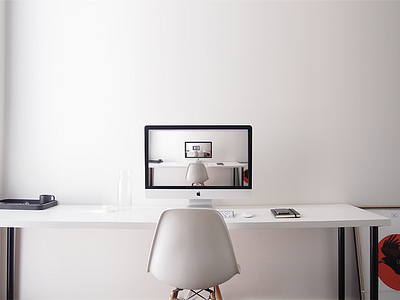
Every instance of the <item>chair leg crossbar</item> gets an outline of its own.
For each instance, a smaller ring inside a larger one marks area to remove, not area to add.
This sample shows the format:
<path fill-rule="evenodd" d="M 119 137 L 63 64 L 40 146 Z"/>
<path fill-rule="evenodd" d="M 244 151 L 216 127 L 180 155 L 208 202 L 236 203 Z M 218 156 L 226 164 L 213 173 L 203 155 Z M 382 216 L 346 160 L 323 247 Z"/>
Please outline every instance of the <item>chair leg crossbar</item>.
<path fill-rule="evenodd" d="M 194 290 L 190 290 L 188 294 L 184 300 L 188 300 L 196 296 L 198 296 L 203 299 L 206 300 L 217 300 L 216 295 L 216 289 L 219 289 L 216 287 L 215 286 L 214 290 L 209 288 L 210 289 L 204 289 L 196 291 Z M 178 300 L 178 293 L 184 289 L 174 288 L 174 289 L 171 293 L 170 298 L 170 300 Z M 207 292 L 209 293 L 208 298 L 207 298 L 200 294 L 203 292 Z M 222 297 L 218 297 L 218 300 L 222 300 Z M 219 291 L 218 294 L 220 294 Z"/>

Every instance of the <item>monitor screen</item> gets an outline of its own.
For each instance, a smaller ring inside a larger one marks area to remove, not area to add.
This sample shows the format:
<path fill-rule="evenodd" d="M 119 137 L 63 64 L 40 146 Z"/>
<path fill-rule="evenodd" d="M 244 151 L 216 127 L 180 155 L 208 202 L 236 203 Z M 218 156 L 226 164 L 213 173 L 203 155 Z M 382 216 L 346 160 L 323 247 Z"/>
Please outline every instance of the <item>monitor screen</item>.
<path fill-rule="evenodd" d="M 203 204 L 205 200 L 218 199 L 245 199 L 251 197 L 252 183 L 252 127 L 247 125 L 149 125 L 145 127 L 145 189 L 147 198 L 164 199 L 189 199 Z"/>

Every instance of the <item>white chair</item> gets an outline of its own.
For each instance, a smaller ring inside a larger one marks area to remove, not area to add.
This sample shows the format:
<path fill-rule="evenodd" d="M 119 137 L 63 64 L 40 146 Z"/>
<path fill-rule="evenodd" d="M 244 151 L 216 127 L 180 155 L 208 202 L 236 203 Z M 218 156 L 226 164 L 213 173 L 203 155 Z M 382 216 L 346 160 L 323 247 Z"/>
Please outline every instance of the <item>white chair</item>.
<path fill-rule="evenodd" d="M 207 171 L 205 165 L 199 160 L 195 161 L 197 162 L 191 163 L 189 164 L 186 173 L 185 177 L 188 181 L 192 182 L 192 186 L 204 186 L 204 182 L 208 180 L 209 179 Z"/>
<path fill-rule="evenodd" d="M 186 289 L 198 294 L 197 290 L 204 290 L 210 293 L 210 298 L 205 298 L 200 295 L 203 299 L 214 299 L 223 300 L 218 286 L 231 278 L 236 274 L 240 274 L 240 267 L 237 263 L 231 239 L 224 220 L 217 210 L 203 208 L 166 209 L 160 216 L 155 232 L 148 260 L 147 271 L 151 273 L 159 280 L 175 287 L 170 296 L 170 300 L 177 299 L 179 291 Z"/>

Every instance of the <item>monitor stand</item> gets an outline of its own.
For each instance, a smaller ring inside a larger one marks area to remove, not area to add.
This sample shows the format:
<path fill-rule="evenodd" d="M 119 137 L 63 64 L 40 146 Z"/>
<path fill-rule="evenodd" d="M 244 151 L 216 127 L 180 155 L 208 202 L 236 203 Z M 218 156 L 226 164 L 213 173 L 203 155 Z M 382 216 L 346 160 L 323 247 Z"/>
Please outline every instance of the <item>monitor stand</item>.
<path fill-rule="evenodd" d="M 214 207 L 212 205 L 212 199 L 189 199 L 189 203 L 188 207 L 191 208 L 210 208 L 214 209 Z"/>

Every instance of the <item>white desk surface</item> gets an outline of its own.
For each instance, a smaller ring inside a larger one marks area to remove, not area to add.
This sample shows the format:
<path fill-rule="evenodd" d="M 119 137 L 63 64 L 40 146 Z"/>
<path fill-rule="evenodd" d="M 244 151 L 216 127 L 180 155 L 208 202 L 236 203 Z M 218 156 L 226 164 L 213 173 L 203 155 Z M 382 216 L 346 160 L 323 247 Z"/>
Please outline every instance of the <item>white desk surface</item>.
<path fill-rule="evenodd" d="M 184 161 L 182 162 L 173 162 L 153 163 L 149 163 L 149 167 L 154 168 L 187 168 L 187 167 L 189 163 L 193 163 L 195 161 Z M 206 167 L 207 168 L 211 167 L 224 168 L 232 168 L 243 167 L 247 167 L 248 165 L 247 163 L 233 162 L 223 162 L 222 161 L 223 165 L 218 165 L 216 164 L 221 162 L 217 161 L 214 161 L 210 162 L 204 161 L 203 162 Z"/>
<path fill-rule="evenodd" d="M 388 226 L 392 223 L 390 219 L 371 212 L 346 204 L 320 204 L 315 205 L 286 205 L 264 206 L 214 206 L 219 210 L 235 210 L 235 217 L 225 219 L 229 229 L 257 229 L 280 228 L 323 228 L 379 226 Z M 139 229 L 154 229 L 161 211 L 169 207 L 158 206 L 136 207 L 130 211 L 104 212 L 101 205 L 64 205 L 60 204 L 49 209 L 36 211 L 12 210 L 0 209 L 0 227 L 33 228 L 62 228 Z M 269 208 L 281 208 L 284 207 L 294 208 L 301 214 L 302 218 L 289 218 L 275 219 L 271 213 Z M 241 214 L 244 211 L 250 211 L 255 215 L 251 218 L 243 218 Z"/>

